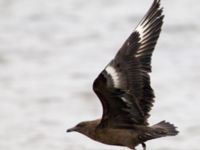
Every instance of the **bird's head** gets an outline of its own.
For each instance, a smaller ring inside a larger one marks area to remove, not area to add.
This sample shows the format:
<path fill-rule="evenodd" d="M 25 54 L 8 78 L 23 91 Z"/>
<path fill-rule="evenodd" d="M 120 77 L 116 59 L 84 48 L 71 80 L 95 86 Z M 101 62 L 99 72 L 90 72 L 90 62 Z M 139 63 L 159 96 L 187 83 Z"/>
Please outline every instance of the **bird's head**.
<path fill-rule="evenodd" d="M 81 122 L 79 123 L 74 127 L 68 129 L 67 132 L 72 132 L 74 131 L 84 134 L 86 134 L 86 136 L 91 129 L 92 127 L 93 129 L 92 123 L 88 121 L 89 122 Z"/>

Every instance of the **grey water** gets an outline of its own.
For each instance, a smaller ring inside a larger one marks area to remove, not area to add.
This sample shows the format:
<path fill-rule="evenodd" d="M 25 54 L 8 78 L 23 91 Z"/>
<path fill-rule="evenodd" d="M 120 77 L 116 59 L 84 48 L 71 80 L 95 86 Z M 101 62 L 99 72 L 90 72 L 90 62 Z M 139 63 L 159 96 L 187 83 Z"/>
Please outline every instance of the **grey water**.
<path fill-rule="evenodd" d="M 116 150 L 114 149 L 122 150 L 126 148 L 103 145 L 76 133 L 70 134 L 65 133 L 66 129 L 83 120 L 90 120 L 101 117 L 102 111 L 101 104 L 95 95 L 92 90 L 92 82 L 105 66 L 114 56 L 117 51 L 132 31 L 151 5 L 152 1 L 148 0 L 33 0 L 0 0 L 0 119 L 0 150 L 7 150 Z M 200 0 L 161 0 L 164 10 L 165 18 L 162 32 L 154 53 L 152 62 L 153 70 L 151 77 L 152 86 L 155 90 L 156 98 L 149 122 L 153 124 L 163 120 L 169 121 L 177 125 L 180 132 L 179 136 L 154 140 L 147 142 L 147 148 L 154 150 L 199 150 L 200 132 L 200 91 L 200 18 Z"/>

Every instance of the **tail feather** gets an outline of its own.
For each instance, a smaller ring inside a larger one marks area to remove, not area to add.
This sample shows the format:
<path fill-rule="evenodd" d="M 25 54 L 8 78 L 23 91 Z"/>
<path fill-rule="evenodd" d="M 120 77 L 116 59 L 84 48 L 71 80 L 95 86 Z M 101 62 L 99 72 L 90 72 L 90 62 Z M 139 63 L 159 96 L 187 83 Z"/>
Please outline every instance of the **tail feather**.
<path fill-rule="evenodd" d="M 172 124 L 168 122 L 164 121 L 162 121 L 150 127 L 150 129 L 145 133 L 139 137 L 143 142 L 154 139 L 168 136 L 174 136 L 178 134 L 179 132 L 175 129 L 178 127 L 176 127 Z"/>
<path fill-rule="evenodd" d="M 180 132 L 176 129 L 178 128 L 176 127 L 172 124 L 168 122 L 164 121 L 161 121 L 161 122 L 152 126 L 152 127 L 156 133 L 160 134 L 160 136 L 174 136 L 178 134 Z"/>

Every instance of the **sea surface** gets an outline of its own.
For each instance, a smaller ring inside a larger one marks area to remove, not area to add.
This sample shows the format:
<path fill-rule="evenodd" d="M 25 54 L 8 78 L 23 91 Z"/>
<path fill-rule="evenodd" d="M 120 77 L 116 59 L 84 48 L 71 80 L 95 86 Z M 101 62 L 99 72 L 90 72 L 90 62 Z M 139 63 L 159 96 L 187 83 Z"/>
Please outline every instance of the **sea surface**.
<path fill-rule="evenodd" d="M 84 120 L 91 120 L 101 117 L 102 113 L 102 108 L 98 99 L 92 90 L 92 82 L 114 56 L 119 48 L 134 29 L 140 20 L 150 7 L 152 0 L 0 0 L 0 120 L 0 150 L 125 150 L 126 148 L 104 145 L 91 140 L 82 135 L 75 133 L 66 134 L 65 130 Z M 178 136 L 154 140 L 147 142 L 147 150 L 200 150 L 199 144 L 200 140 L 200 0 L 161 0 L 164 7 L 164 11 L 165 17 L 163 29 L 154 53 L 152 62 L 153 72 L 151 75 L 152 85 L 155 91 L 156 97 L 151 117 L 149 120 L 150 124 L 154 124 L 162 120 L 166 120 L 175 124 L 181 132 Z M 142 150 L 141 145 L 136 148 Z"/>

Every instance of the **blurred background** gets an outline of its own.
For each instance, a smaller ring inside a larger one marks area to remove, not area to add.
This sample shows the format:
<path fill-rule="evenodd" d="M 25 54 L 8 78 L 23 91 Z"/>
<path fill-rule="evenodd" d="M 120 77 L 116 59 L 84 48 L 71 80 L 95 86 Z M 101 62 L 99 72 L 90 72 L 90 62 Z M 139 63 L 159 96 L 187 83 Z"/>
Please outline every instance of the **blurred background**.
<path fill-rule="evenodd" d="M 109 61 L 113 58 L 117 51 L 125 40 L 127 38 L 150 7 L 152 0 L 0 0 L 0 116 L 0 150 L 124 150 L 125 148 L 104 145 L 93 141 L 77 133 L 73 133 L 69 134 L 65 133 L 66 129 L 73 126 L 79 122 L 85 120 L 91 120 L 101 117 L 102 111 L 101 104 L 95 95 L 92 90 L 92 82 Z M 152 150 L 199 150 L 200 132 L 200 91 L 200 52 L 199 48 L 200 44 L 200 0 L 161 0 L 164 7 L 165 21 L 162 32 L 153 56 L 153 62 L 152 85 L 155 91 L 156 99 L 152 112 L 150 123 L 153 124 L 165 119 L 177 125 L 181 133 L 175 137 L 164 138 L 147 142 L 147 149 Z M 140 145 L 137 149 L 141 149 Z"/>

